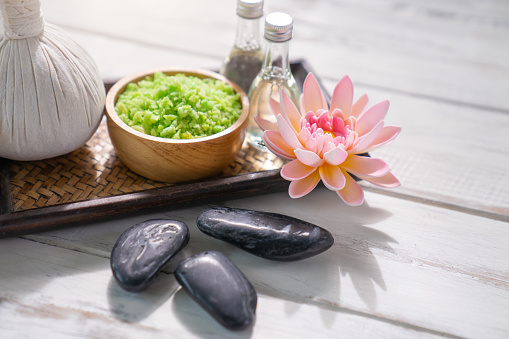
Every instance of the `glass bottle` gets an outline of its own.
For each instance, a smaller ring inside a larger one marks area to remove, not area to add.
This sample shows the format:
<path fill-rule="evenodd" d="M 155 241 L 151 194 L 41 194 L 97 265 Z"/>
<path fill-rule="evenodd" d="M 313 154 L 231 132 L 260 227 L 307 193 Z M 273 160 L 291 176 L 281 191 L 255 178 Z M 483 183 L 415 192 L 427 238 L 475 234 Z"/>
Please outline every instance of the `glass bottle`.
<path fill-rule="evenodd" d="M 266 18 L 265 25 L 264 36 L 267 42 L 267 49 L 261 70 L 253 81 L 249 90 L 248 95 L 250 102 L 250 115 L 246 138 L 250 145 L 263 151 L 269 150 L 263 144 L 262 136 L 263 132 L 253 118 L 257 116 L 263 119 L 275 122 L 275 117 L 270 106 L 270 97 L 279 102 L 280 100 L 280 89 L 284 91 L 294 103 L 299 108 L 299 89 L 290 68 L 289 55 L 289 43 L 292 37 L 293 25 L 293 21 L 292 17 L 285 13 L 277 12 L 269 14 Z"/>
<path fill-rule="evenodd" d="M 261 68 L 264 56 L 261 44 L 261 35 L 260 24 L 263 13 L 264 0 L 237 0 L 237 29 L 234 44 L 229 54 L 225 59 L 221 68 L 220 73 L 237 84 L 247 93 L 253 80 L 256 76 Z"/>

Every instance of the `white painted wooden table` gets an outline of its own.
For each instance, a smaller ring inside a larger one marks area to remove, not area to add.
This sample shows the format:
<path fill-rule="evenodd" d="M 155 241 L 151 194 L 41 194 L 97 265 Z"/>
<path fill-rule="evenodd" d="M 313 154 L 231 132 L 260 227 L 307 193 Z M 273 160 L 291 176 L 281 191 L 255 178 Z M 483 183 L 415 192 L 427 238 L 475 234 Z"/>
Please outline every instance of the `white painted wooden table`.
<path fill-rule="evenodd" d="M 222 205 L 283 213 L 315 223 L 334 233 L 335 246 L 321 255 L 300 262 L 280 263 L 260 259 L 202 234 L 196 229 L 195 218 L 202 210 L 214 204 L 182 210 L 137 215 L 50 232 L 0 240 L 0 338 L 136 338 L 141 337 L 200 338 L 509 338 L 509 2 L 497 0 L 471 1 L 449 0 L 430 1 L 346 0 L 266 0 L 265 12 L 286 11 L 295 18 L 295 32 L 291 47 L 291 58 L 306 58 L 329 92 L 345 73 L 353 79 L 357 94 L 367 92 L 373 102 L 388 98 L 392 102 L 386 122 L 404 127 L 400 137 L 393 143 L 372 154 L 388 161 L 403 187 L 390 191 L 366 186 L 366 200 L 361 207 L 347 207 L 330 191 L 321 188 L 296 201 L 281 193 L 226 202 Z M 93 55 L 105 80 L 112 80 L 146 68 L 178 65 L 217 69 L 233 40 L 236 22 L 234 0 L 147 0 L 143 1 L 99 0 L 42 0 L 45 19 L 65 29 Z M 225 330 L 182 291 L 171 273 L 177 257 L 146 292 L 139 294 L 126 293 L 113 281 L 109 265 L 109 254 L 118 236 L 132 224 L 157 216 L 176 218 L 190 225 L 192 239 L 179 258 L 206 250 L 219 250 L 228 255 L 255 285 L 259 298 L 256 323 L 251 330 L 238 333 Z"/>

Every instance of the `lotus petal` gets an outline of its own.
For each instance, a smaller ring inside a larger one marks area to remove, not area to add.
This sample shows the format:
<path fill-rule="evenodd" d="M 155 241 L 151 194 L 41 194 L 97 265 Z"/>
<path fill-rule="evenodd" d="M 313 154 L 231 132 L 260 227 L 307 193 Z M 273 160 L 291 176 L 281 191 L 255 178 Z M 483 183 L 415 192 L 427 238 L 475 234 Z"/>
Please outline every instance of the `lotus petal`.
<path fill-rule="evenodd" d="M 277 117 L 278 125 L 281 134 L 283 138 L 286 142 L 291 148 L 296 149 L 301 148 L 302 146 L 295 131 L 283 117 L 280 113 Z"/>
<path fill-rule="evenodd" d="M 367 105 L 368 101 L 368 96 L 365 94 L 364 94 L 353 104 L 351 112 L 351 116 L 358 118 L 364 110 Z"/>
<path fill-rule="evenodd" d="M 304 95 L 302 92 L 299 98 L 299 101 L 301 114 L 305 114 L 309 111 L 307 111 L 305 109 Z"/>
<path fill-rule="evenodd" d="M 326 155 L 324 154 L 330 151 L 336 147 L 338 147 L 333 143 L 335 142 L 326 142 L 322 150 L 323 154 Z M 324 159 L 325 161 L 325 158 Z"/>
<path fill-rule="evenodd" d="M 315 138 L 310 138 L 306 143 L 305 145 L 306 149 L 312 152 L 316 153 L 317 151 L 317 143 Z"/>
<path fill-rule="evenodd" d="M 283 166 L 280 173 L 283 178 L 290 181 L 303 179 L 308 176 L 316 170 L 317 168 L 305 165 L 298 160 L 293 160 Z"/>
<path fill-rule="evenodd" d="M 259 117 L 260 116 L 255 116 L 254 118 L 260 128 L 264 131 L 270 130 L 274 131 L 278 131 L 279 129 L 277 124 L 273 122 Z"/>
<path fill-rule="evenodd" d="M 346 149 L 351 149 L 357 142 L 358 138 L 358 134 L 355 132 L 353 133 L 349 133 L 344 143 Z"/>
<path fill-rule="evenodd" d="M 309 125 L 310 126 L 316 125 L 317 119 L 315 112 L 310 111 L 305 115 L 305 119 L 301 120 L 301 128 L 303 128 Z"/>
<path fill-rule="evenodd" d="M 325 137 L 323 133 L 323 130 L 319 129 L 318 129 L 316 134 L 314 137 L 314 138 L 316 142 L 316 153 L 319 154 L 322 150 L 324 146 L 325 142 Z"/>
<path fill-rule="evenodd" d="M 349 117 L 350 115 L 353 97 L 353 85 L 351 80 L 349 76 L 344 76 L 338 83 L 335 88 L 332 96 L 330 110 L 333 111 L 337 108 L 341 110 L 345 119 Z"/>
<path fill-rule="evenodd" d="M 351 206 L 357 206 L 362 204 L 364 199 L 364 194 L 362 189 L 358 183 L 347 173 L 343 169 L 342 171 L 345 176 L 346 182 L 344 187 L 340 190 L 336 191 L 339 197 L 347 204 Z"/>
<path fill-rule="evenodd" d="M 324 109 L 328 110 L 327 102 L 319 85 L 316 79 L 312 73 L 309 73 L 306 77 L 303 86 L 303 100 L 304 106 L 300 108 L 304 116 L 304 114 L 310 111 L 316 112 L 320 109 Z"/>
<path fill-rule="evenodd" d="M 281 106 L 280 102 L 271 97 L 270 96 L 270 101 L 269 101 L 271 109 L 274 114 L 274 116 L 278 116 L 277 115 L 282 113 L 281 110 Z"/>
<path fill-rule="evenodd" d="M 332 134 L 328 133 L 324 134 L 324 139 L 321 151 L 320 153 L 316 153 L 321 157 L 323 158 L 323 154 L 327 151 L 331 150 L 333 148 L 327 148 L 327 145 L 331 145 L 330 146 L 334 145 L 334 142 Z"/>
<path fill-rule="evenodd" d="M 320 181 L 320 177 L 318 169 L 312 173 L 308 176 L 302 179 L 298 180 L 292 181 L 289 186 L 289 196 L 292 198 L 299 198 L 307 194 L 314 189 L 319 182 Z"/>
<path fill-rule="evenodd" d="M 401 129 L 401 127 L 397 126 L 384 126 L 381 132 L 378 136 L 373 142 L 370 147 L 365 150 L 364 152 L 368 152 L 372 150 L 382 146 L 390 142 L 400 133 Z"/>
<path fill-rule="evenodd" d="M 386 188 L 392 188 L 399 187 L 401 184 L 399 180 L 391 173 L 393 172 L 389 172 L 383 176 L 379 177 L 369 177 L 359 176 L 359 178 L 363 179 L 375 185 Z"/>
<path fill-rule="evenodd" d="M 332 119 L 333 130 L 332 131 L 335 135 L 342 134 L 344 133 L 345 123 L 345 121 L 341 118 L 337 116 L 333 116 Z"/>
<path fill-rule="evenodd" d="M 305 165 L 313 167 L 317 167 L 323 164 L 324 160 L 321 158 L 315 153 L 308 150 L 300 149 L 295 149 L 294 152 L 298 160 L 302 162 Z"/>
<path fill-rule="evenodd" d="M 283 90 L 280 90 L 280 97 L 282 98 L 281 111 L 283 116 L 297 132 L 300 130 L 300 123 L 301 117 L 300 113 L 298 109 L 293 102 Z"/>
<path fill-rule="evenodd" d="M 329 117 L 329 112 L 324 110 L 320 110 L 316 113 L 318 114 L 317 126 L 323 129 L 324 130 L 331 131 L 332 129 L 332 123 Z"/>
<path fill-rule="evenodd" d="M 388 173 L 390 169 L 389 165 L 380 159 L 373 158 L 355 155 L 349 155 L 345 161 L 341 165 L 341 167 L 352 174 L 367 177 L 379 177 L 384 175 Z"/>
<path fill-rule="evenodd" d="M 337 146 L 332 149 L 324 153 L 323 159 L 328 163 L 328 164 L 337 166 L 344 162 L 348 155 L 348 151 L 347 153 L 341 146 Z"/>
<path fill-rule="evenodd" d="M 262 137 L 264 142 L 269 149 L 277 155 L 287 159 L 295 159 L 294 151 L 284 140 L 279 132 L 275 131 L 269 131 L 265 131 Z"/>
<path fill-rule="evenodd" d="M 290 156 L 287 154 L 282 153 L 280 152 L 276 149 L 270 147 L 269 144 L 266 143 L 266 145 L 270 150 L 272 152 L 277 156 L 287 160 L 291 160 L 296 158 L 294 156 Z M 262 138 L 263 140 L 263 135 Z"/>
<path fill-rule="evenodd" d="M 356 145 L 350 150 L 347 152 L 350 154 L 354 154 L 365 153 L 367 148 L 371 146 L 373 142 L 374 142 L 381 132 L 384 126 L 384 122 L 380 121 L 373 129 L 366 134 L 359 138 Z"/>
<path fill-rule="evenodd" d="M 342 122 L 344 120 L 344 116 L 342 111 L 340 110 L 342 109 L 336 108 L 333 110 L 332 111 L 331 116 L 332 118 L 336 118 L 336 117 L 341 119 Z"/>
<path fill-rule="evenodd" d="M 346 180 L 344 175 L 339 167 L 331 165 L 325 163 L 319 167 L 319 171 L 322 181 L 327 188 L 334 191 L 341 190 L 345 186 Z"/>
<path fill-rule="evenodd" d="M 303 145 L 306 145 L 307 143 L 311 138 L 311 133 L 308 128 L 303 128 L 299 133 L 299 139 Z"/>
<path fill-rule="evenodd" d="M 378 123 L 384 119 L 387 113 L 389 106 L 389 100 L 384 100 L 374 105 L 367 110 L 359 116 L 358 120 L 357 118 L 356 130 L 360 137 L 361 136 L 367 133 L 375 127 Z"/>

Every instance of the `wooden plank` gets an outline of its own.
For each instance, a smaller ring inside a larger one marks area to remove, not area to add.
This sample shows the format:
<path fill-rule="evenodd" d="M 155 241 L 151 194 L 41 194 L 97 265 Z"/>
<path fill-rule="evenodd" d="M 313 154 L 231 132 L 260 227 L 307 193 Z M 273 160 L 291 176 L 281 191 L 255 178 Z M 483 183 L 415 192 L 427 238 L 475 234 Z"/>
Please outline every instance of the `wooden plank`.
<path fill-rule="evenodd" d="M 509 335 L 509 267 L 506 260 L 509 250 L 502 239 L 509 239 L 508 223 L 367 192 L 365 205 L 355 208 L 342 204 L 334 193 L 324 189 L 319 189 L 304 197 L 293 201 L 284 193 L 227 202 L 227 206 L 283 213 L 320 225 L 332 232 L 336 242 L 330 250 L 318 256 L 300 262 L 286 263 L 273 262 L 255 257 L 220 241 L 211 238 L 198 231 L 195 225 L 196 216 L 209 206 L 201 206 L 184 210 L 170 210 L 86 226 L 29 236 L 29 239 L 107 257 L 114 243 L 122 231 L 135 223 L 155 217 L 167 217 L 187 222 L 192 237 L 189 244 L 180 254 L 182 258 L 204 250 L 219 250 L 234 260 L 249 277 L 261 293 L 296 302 L 349 310 L 399 324 L 403 324 L 453 336 L 467 337 L 499 338 Z M 170 273 L 173 268 L 170 264 L 166 269 Z"/>
<path fill-rule="evenodd" d="M 372 338 L 374 334 L 379 338 L 443 338 L 429 331 L 417 329 L 346 311 L 341 311 L 275 298 L 259 293 L 256 324 L 251 330 L 239 333 L 226 330 L 217 323 L 182 290 L 172 275 L 162 274 L 157 278 L 147 291 L 139 294 L 125 292 L 113 280 L 107 259 L 19 239 L 2 240 L 0 255 L 3 259 L 0 265 L 0 318 L 0 334 L 3 338 L 36 337 L 73 337 L 102 338 L 106 337 L 143 338 L 154 335 L 183 338 L 235 338 L 247 336 L 251 338 L 266 338 L 270 337 L 289 338 L 317 336 L 321 338 L 343 337 Z"/>
<path fill-rule="evenodd" d="M 266 12 L 287 11 L 295 18 L 295 32 L 291 47 L 291 56 L 308 59 L 322 78 L 337 79 L 347 73 L 360 83 L 426 97 L 438 98 L 448 102 L 464 102 L 476 106 L 508 112 L 509 108 L 505 95 L 509 90 L 509 18 L 509 3 L 494 0 L 467 3 L 455 0 L 420 3 L 408 0 L 398 2 L 366 0 L 360 1 L 315 1 L 311 4 L 289 0 L 265 3 Z M 218 66 L 228 52 L 234 38 L 236 21 L 233 1 L 223 0 L 211 2 L 202 0 L 193 2 L 151 0 L 139 5 L 118 0 L 105 2 L 97 0 L 89 2 L 48 0 L 43 3 L 45 19 L 67 29 L 93 33 L 100 38 L 106 36 L 119 40 L 138 43 L 150 49 L 157 48 L 215 59 Z M 121 61 L 126 55 L 112 48 L 108 48 L 101 53 L 110 55 L 108 59 Z M 147 53 L 133 48 L 129 57 L 139 60 Z M 93 50 L 93 45 L 85 44 L 88 49 Z M 208 14 L 197 16 L 195 11 Z"/>
<path fill-rule="evenodd" d="M 7 160 L 0 158 L 0 215 L 10 213 L 12 210 L 12 196 L 10 187 L 9 176 L 9 169 L 7 165 Z"/>
<path fill-rule="evenodd" d="M 402 186 L 396 189 L 385 190 L 385 194 L 396 194 L 425 199 L 430 203 L 434 203 L 503 220 L 509 221 L 509 151 L 509 115 L 494 111 L 464 105 L 419 98 L 364 86 L 355 86 L 356 96 L 366 92 L 374 103 L 388 98 L 391 104 L 385 123 L 402 126 L 402 132 L 394 142 L 370 153 L 372 157 L 378 157 L 387 161 L 393 172 L 402 181 Z M 324 81 L 324 87 L 331 93 L 336 82 Z"/>

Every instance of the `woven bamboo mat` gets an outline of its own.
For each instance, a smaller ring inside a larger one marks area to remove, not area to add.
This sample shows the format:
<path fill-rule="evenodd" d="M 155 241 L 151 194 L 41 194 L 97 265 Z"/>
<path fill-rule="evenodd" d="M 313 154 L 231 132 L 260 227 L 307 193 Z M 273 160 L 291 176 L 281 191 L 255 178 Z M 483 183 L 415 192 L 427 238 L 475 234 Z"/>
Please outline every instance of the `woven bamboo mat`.
<path fill-rule="evenodd" d="M 117 158 L 114 148 L 110 141 L 106 125 L 106 119 L 103 119 L 98 129 L 91 139 L 83 146 L 77 150 L 67 155 L 41 161 L 27 162 L 10 162 L 9 168 L 10 183 L 15 212 L 44 207 L 130 193 L 137 192 L 171 185 L 144 178 L 131 171 Z M 250 173 L 279 168 L 283 165 L 283 161 L 269 152 L 260 152 L 245 144 L 234 162 L 219 176 L 228 177 L 246 173 Z"/>

